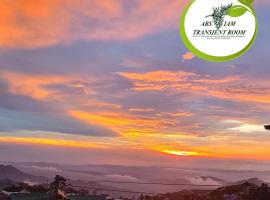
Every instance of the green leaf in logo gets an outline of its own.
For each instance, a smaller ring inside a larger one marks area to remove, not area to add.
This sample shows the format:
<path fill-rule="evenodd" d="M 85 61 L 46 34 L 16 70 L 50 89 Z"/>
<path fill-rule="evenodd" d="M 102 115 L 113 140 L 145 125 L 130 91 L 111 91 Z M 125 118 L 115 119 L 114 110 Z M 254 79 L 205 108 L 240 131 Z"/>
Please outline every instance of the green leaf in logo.
<path fill-rule="evenodd" d="M 239 0 L 240 2 L 245 4 L 250 5 L 255 1 L 253 0 Z"/>
<path fill-rule="evenodd" d="M 246 7 L 240 5 L 237 5 L 233 6 L 229 9 L 228 14 L 230 17 L 239 17 L 246 13 L 248 10 Z"/>

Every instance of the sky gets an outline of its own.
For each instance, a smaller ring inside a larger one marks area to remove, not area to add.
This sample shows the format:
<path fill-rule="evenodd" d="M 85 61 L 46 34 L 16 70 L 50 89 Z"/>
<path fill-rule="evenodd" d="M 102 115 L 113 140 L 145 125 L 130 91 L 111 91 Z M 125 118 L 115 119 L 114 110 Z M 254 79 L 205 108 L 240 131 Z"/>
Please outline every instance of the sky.
<path fill-rule="evenodd" d="M 270 162 L 270 133 L 264 130 L 263 125 L 270 122 L 270 59 L 269 55 L 270 35 L 270 0 L 255 0 L 254 6 L 258 16 L 259 30 L 257 38 L 251 49 L 244 55 L 230 62 L 214 63 L 204 61 L 191 54 L 185 47 L 179 35 L 179 20 L 182 10 L 187 4 L 188 0 L 90 0 L 49 0 L 45 1 L 27 0 L 1 0 L 0 6 L 0 161 L 35 161 L 77 164 L 103 164 L 177 166 L 195 166 L 199 164 L 206 167 L 216 165 L 236 167 L 245 166 L 255 167 Z"/>

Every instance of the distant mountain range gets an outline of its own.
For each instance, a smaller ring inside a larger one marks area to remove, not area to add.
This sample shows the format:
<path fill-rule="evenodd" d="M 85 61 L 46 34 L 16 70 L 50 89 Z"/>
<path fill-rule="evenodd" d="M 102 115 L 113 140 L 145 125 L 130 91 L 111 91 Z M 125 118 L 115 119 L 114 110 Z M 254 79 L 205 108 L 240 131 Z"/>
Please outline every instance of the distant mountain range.
<path fill-rule="evenodd" d="M 72 177 L 79 175 L 77 178 L 72 178 L 69 182 L 72 186 L 86 188 L 99 189 L 103 189 L 105 192 L 109 190 L 107 193 L 115 197 L 123 196 L 125 197 L 129 197 L 134 194 L 129 194 L 121 191 L 126 190 L 130 191 L 151 192 L 170 194 L 172 198 L 175 196 L 183 197 L 186 195 L 197 195 L 206 197 L 215 197 L 224 195 L 232 191 L 237 191 L 237 193 L 243 193 L 243 189 L 242 185 L 255 188 L 259 188 L 262 184 L 266 182 L 258 178 L 252 178 L 230 183 L 222 179 L 211 176 L 194 176 L 178 177 L 176 175 L 174 180 L 162 179 L 152 179 L 147 181 L 158 183 L 171 183 L 171 185 L 151 185 L 137 184 L 133 182 L 146 182 L 146 179 L 132 178 L 141 174 L 137 171 L 133 174 L 132 171 L 137 168 L 119 168 L 124 170 L 121 172 L 116 166 L 106 168 L 105 166 L 100 168 L 97 166 L 85 167 L 79 168 L 74 166 L 70 167 L 65 167 L 49 165 L 36 165 L 31 165 L 31 170 L 35 171 L 35 175 L 31 175 L 31 173 L 23 171 L 11 165 L 0 165 L 0 190 L 16 183 L 45 183 L 49 177 L 40 176 L 36 175 L 38 171 L 49 171 L 55 174 L 68 175 L 72 172 Z M 104 182 L 95 182 L 99 176 L 108 178 L 102 180 L 107 180 L 111 179 L 113 181 L 108 183 Z M 90 174 L 88 178 L 94 177 L 96 179 L 84 180 L 78 178 L 85 175 Z M 150 173 L 147 168 L 141 173 Z M 205 187 L 196 187 L 196 185 L 209 185 Z M 182 186 L 176 184 L 178 183 L 187 184 Z M 211 185 L 217 185 L 212 188 Z M 159 172 L 156 168 L 154 171 Z M 158 177 L 156 175 L 151 177 Z M 174 192 L 176 191 L 182 191 L 180 192 Z M 26 167 L 26 169 L 30 169 Z"/>
<path fill-rule="evenodd" d="M 251 179 L 240 181 L 236 183 L 233 185 L 231 185 L 220 187 L 216 189 L 210 190 L 185 190 L 177 192 L 163 194 L 163 195 L 153 196 L 149 199 L 154 200 L 164 199 L 171 200 L 176 200 L 174 199 L 181 200 L 236 200 L 269 200 L 270 198 L 270 189 L 268 185 L 261 180 L 257 178 L 251 178 Z"/>
<path fill-rule="evenodd" d="M 258 178 L 254 177 L 254 178 L 247 179 L 236 182 L 235 182 L 229 185 L 240 185 L 245 183 L 249 183 L 257 186 L 260 186 L 264 183 L 270 185 L 270 183 L 269 183 Z"/>
<path fill-rule="evenodd" d="M 20 170 L 11 165 L 0 165 L 0 191 L 8 187 L 18 183 L 39 184 L 43 183 L 48 180 L 44 177 L 31 175 Z M 70 179 L 69 184 L 76 189 L 77 187 L 82 188 L 86 187 L 91 189 L 94 190 L 101 188 L 105 189 L 106 190 L 110 190 L 109 194 L 113 196 L 123 196 L 127 194 L 126 193 L 120 192 L 117 192 L 123 190 L 123 189 L 108 185 L 104 185 L 97 183 L 78 180 L 71 180 Z"/>
<path fill-rule="evenodd" d="M 7 180 L 15 182 L 43 182 L 47 179 L 44 177 L 38 176 L 34 176 L 21 171 L 21 170 L 18 169 L 11 165 L 0 165 L 0 181 L 1 179 L 3 183 L 3 180 L 7 181 Z"/>

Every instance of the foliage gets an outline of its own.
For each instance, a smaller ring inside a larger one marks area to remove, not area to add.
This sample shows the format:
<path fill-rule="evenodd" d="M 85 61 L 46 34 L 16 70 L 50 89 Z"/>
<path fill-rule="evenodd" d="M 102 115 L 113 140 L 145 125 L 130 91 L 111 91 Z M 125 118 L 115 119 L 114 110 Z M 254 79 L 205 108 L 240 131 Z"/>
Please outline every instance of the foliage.
<path fill-rule="evenodd" d="M 222 5 L 218 7 L 214 7 L 213 9 L 213 13 L 211 15 L 205 16 L 208 17 L 212 17 L 213 19 L 214 24 L 216 28 L 217 29 L 219 30 L 222 26 L 224 21 L 224 17 L 227 15 L 229 10 L 232 6 L 232 4 L 227 4 L 229 5 Z"/>

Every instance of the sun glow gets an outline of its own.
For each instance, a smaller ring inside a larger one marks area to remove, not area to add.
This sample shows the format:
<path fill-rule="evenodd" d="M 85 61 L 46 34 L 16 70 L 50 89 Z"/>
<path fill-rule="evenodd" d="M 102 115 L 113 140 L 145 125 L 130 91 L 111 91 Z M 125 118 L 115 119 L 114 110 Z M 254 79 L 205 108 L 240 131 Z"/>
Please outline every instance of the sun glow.
<path fill-rule="evenodd" d="M 181 156 L 197 156 L 201 155 L 200 153 L 193 151 L 186 151 L 176 150 L 160 149 L 159 151 L 167 154 Z"/>

